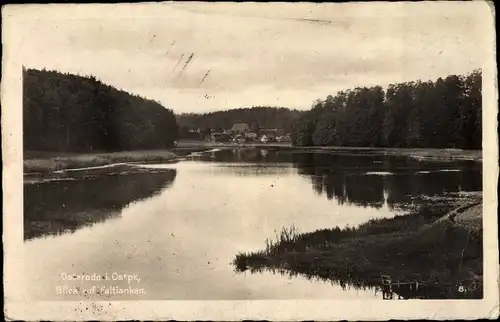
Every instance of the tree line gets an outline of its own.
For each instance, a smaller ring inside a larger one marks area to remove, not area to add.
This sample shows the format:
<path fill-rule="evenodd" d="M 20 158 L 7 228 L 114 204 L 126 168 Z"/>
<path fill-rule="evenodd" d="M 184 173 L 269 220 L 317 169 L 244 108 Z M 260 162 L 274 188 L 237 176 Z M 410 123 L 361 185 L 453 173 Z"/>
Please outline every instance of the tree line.
<path fill-rule="evenodd" d="M 257 132 L 261 128 L 272 129 L 281 129 L 288 133 L 291 132 L 293 126 L 301 112 L 296 110 L 291 110 L 287 108 L 279 107 L 256 106 L 254 107 L 234 109 L 223 111 L 218 111 L 207 113 L 185 113 L 177 115 L 177 119 L 180 129 L 181 137 L 189 135 L 188 130 L 199 130 L 203 133 L 209 133 L 211 129 L 217 132 L 221 132 L 226 129 L 230 129 L 236 123 L 247 123 L 251 131 Z"/>
<path fill-rule="evenodd" d="M 178 129 L 174 112 L 164 107 L 158 102 L 134 95 L 105 84 L 93 76 L 87 77 L 53 71 L 30 69 L 23 69 L 23 134 L 25 150 L 86 152 L 93 151 L 111 151 L 167 148 L 172 146 L 178 135 Z"/>
<path fill-rule="evenodd" d="M 385 90 L 379 86 L 358 88 L 338 92 L 335 96 L 329 95 L 326 99 L 315 101 L 311 109 L 300 116 L 293 126 L 292 141 L 295 146 L 342 146 L 365 147 L 422 148 L 445 148 L 482 149 L 482 70 L 476 70 L 466 75 L 452 75 L 432 81 L 405 82 L 391 85 Z"/>

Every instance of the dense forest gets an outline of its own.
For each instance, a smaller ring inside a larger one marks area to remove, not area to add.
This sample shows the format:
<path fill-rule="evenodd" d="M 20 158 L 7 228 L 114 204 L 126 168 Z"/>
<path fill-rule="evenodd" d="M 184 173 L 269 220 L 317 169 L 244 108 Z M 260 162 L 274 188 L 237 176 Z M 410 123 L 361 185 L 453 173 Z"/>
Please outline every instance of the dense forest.
<path fill-rule="evenodd" d="M 177 115 L 177 119 L 180 129 L 181 137 L 187 135 L 186 130 L 195 130 L 199 129 L 203 132 L 213 129 L 218 132 L 226 129 L 230 129 L 236 123 L 242 122 L 247 123 L 254 132 L 260 128 L 271 129 L 271 128 L 282 129 L 287 133 L 291 131 L 294 123 L 297 121 L 301 112 L 295 110 L 291 110 L 287 108 L 269 107 L 258 106 L 257 107 L 233 109 L 224 111 L 218 111 L 202 114 L 187 113 Z"/>
<path fill-rule="evenodd" d="M 384 91 L 381 86 L 358 88 L 339 92 L 334 96 L 329 95 L 325 100 L 317 100 L 313 105 L 312 109 L 302 114 L 295 124 L 292 133 L 293 145 L 302 146 L 313 145 L 324 146 L 385 147 L 404 148 L 445 148 L 482 149 L 482 75 L 479 69 L 467 75 L 450 75 L 444 79 L 440 78 L 435 81 L 421 81 L 392 84 Z"/>
<path fill-rule="evenodd" d="M 25 150 L 56 151 L 111 151 L 145 149 L 157 149 L 171 147 L 178 134 L 178 129 L 174 113 L 157 102 L 133 95 L 105 84 L 93 77 L 84 77 L 52 71 L 29 69 L 23 69 L 23 125 Z"/>
<path fill-rule="evenodd" d="M 178 137 L 187 138 L 190 134 L 189 130 L 200 130 L 205 134 L 211 130 L 220 131 L 231 128 L 235 123 L 244 122 L 254 131 L 264 128 L 277 128 L 292 133 L 293 145 L 416 148 L 448 148 L 481 149 L 482 139 L 482 108 L 481 71 L 477 70 L 467 75 L 452 75 L 432 81 L 407 82 L 389 85 L 385 90 L 379 86 L 341 91 L 322 100 L 317 100 L 309 111 L 300 111 L 283 108 L 262 106 L 199 114 L 180 114 L 176 116 L 157 102 L 133 95 L 105 84 L 93 77 L 85 77 L 45 70 L 25 69 L 23 75 L 23 114 L 24 150 L 57 151 L 108 151 L 169 148 Z"/>

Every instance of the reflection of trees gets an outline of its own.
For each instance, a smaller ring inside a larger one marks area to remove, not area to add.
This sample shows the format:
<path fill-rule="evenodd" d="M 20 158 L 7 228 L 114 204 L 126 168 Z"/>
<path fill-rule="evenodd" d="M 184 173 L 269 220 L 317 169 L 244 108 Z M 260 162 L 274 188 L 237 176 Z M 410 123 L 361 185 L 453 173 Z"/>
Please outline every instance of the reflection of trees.
<path fill-rule="evenodd" d="M 342 153 L 296 153 L 290 150 L 249 148 L 229 149 L 216 152 L 213 156 L 201 155 L 196 158 L 209 161 L 233 163 L 251 163 L 256 165 L 252 170 L 245 168 L 238 172 L 234 169 L 228 170 L 241 175 L 280 174 L 271 169 L 264 170 L 266 163 L 292 163 L 300 175 L 310 179 L 313 190 L 318 194 L 325 195 L 327 199 L 336 201 L 340 204 L 348 203 L 360 206 L 378 208 L 383 206 L 385 201 L 390 208 L 395 208 L 412 203 L 415 196 L 424 195 L 441 195 L 447 192 L 472 191 L 480 191 L 482 187 L 481 165 L 475 162 L 464 161 L 447 163 L 443 162 L 422 162 L 406 157 L 371 155 L 361 155 L 354 152 Z M 462 171 L 442 171 L 458 169 Z"/>
<path fill-rule="evenodd" d="M 361 177 L 355 174 L 364 169 L 372 163 L 372 158 L 365 162 L 361 159 L 367 157 L 306 153 L 308 154 L 294 154 L 294 164 L 298 169 L 298 173 L 311 178 L 313 189 L 319 194 L 325 194 L 328 200 L 335 199 L 339 204 L 350 203 L 362 206 L 381 207 L 384 202 L 384 192 L 383 177 L 379 176 L 365 176 Z"/>
<path fill-rule="evenodd" d="M 322 174 L 323 178 L 322 182 L 324 186 L 323 190 L 326 192 L 327 199 L 331 200 L 335 198 L 341 205 L 348 201 L 347 191 L 345 189 L 346 184 L 344 183 L 347 179 L 345 173 L 333 170 Z M 324 171 L 328 169 L 323 168 Z"/>
<path fill-rule="evenodd" d="M 132 202 L 151 197 L 172 184 L 176 176 L 176 170 L 169 169 L 160 171 L 156 173 L 147 172 L 139 173 L 124 173 L 103 175 L 81 180 L 69 180 L 50 182 L 44 182 L 24 185 L 24 238 L 29 239 L 49 234 L 58 234 L 68 230 L 73 231 L 86 225 L 107 220 L 113 217 L 119 216 L 121 209 Z"/>
<path fill-rule="evenodd" d="M 481 190 L 482 184 L 482 174 L 481 172 L 478 176 L 478 171 L 472 170 L 465 170 L 460 173 L 461 178 L 460 185 L 460 191 L 470 191 Z"/>
<path fill-rule="evenodd" d="M 334 199 L 341 204 L 350 203 L 361 206 L 380 207 L 384 205 L 384 193 L 387 194 L 387 204 L 391 208 L 412 202 L 412 197 L 420 195 L 441 195 L 447 192 L 472 191 L 482 190 L 482 177 L 479 169 L 476 164 L 470 164 L 459 162 L 447 165 L 432 163 L 426 164 L 405 157 L 377 156 L 338 155 L 314 153 L 293 154 L 293 162 L 299 174 L 310 178 L 313 189 L 316 193 L 325 195 L 329 200 Z M 462 171 L 442 171 L 447 169 L 458 169 Z"/>
<path fill-rule="evenodd" d="M 379 176 L 366 176 L 362 177 L 356 176 L 346 176 L 347 179 L 345 183 L 345 187 L 347 195 L 347 200 L 359 205 L 365 206 L 369 206 L 373 207 L 378 208 L 382 207 L 384 203 L 384 188 L 383 177 Z"/>

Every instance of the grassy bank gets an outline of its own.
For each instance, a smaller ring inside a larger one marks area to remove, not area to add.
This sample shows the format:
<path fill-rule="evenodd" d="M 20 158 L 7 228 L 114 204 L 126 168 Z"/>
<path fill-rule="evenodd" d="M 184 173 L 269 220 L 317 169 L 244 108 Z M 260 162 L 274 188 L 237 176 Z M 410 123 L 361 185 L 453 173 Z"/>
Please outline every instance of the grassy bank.
<path fill-rule="evenodd" d="M 421 286 L 418 294 L 403 287 L 398 294 L 408 298 L 412 297 L 437 298 L 482 298 L 482 238 L 481 211 L 477 211 L 478 205 L 461 207 L 450 213 L 457 205 L 444 203 L 416 209 L 412 213 L 393 218 L 372 220 L 355 228 L 341 228 L 326 229 L 301 234 L 294 228 L 285 228 L 277 235 L 275 240 L 267 240 L 265 249 L 261 251 L 237 254 L 234 260 L 235 269 L 240 272 L 248 270 L 255 272 L 269 270 L 291 275 L 299 274 L 311 278 L 319 278 L 343 286 L 348 285 L 358 288 L 382 288 L 381 275 L 390 275 L 393 281 L 410 282 L 419 281 Z M 461 284 L 469 292 L 459 292 Z"/>
<path fill-rule="evenodd" d="M 176 158 L 178 155 L 171 151 L 129 151 L 110 153 L 101 153 L 69 154 L 38 152 L 29 152 L 25 153 L 24 168 L 25 173 L 40 172 L 44 173 L 58 170 L 102 166 L 117 163 L 140 162 L 159 162 L 170 161 Z"/>
<path fill-rule="evenodd" d="M 174 161 L 179 157 L 194 152 L 201 151 L 207 149 L 206 147 L 181 147 L 168 150 L 129 151 L 114 152 L 108 153 L 78 153 L 56 152 L 47 152 L 29 151 L 24 154 L 24 173 L 46 173 L 61 170 L 103 166 L 118 163 L 151 162 L 163 162 Z"/>

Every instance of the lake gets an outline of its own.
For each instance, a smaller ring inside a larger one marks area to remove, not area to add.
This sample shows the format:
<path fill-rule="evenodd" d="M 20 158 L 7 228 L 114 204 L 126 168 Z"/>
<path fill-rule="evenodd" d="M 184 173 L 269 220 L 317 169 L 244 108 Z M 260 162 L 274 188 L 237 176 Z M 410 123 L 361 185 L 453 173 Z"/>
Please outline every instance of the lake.
<path fill-rule="evenodd" d="M 371 289 L 361 290 L 297 276 L 291 277 L 270 273 L 236 273 L 231 263 L 238 252 L 256 251 L 264 248 L 266 239 L 271 238 L 284 227 L 294 226 L 302 233 L 324 228 L 354 226 L 375 218 L 392 217 L 416 204 L 430 202 L 432 198 L 482 190 L 481 163 L 470 161 L 420 161 L 405 157 L 343 153 L 299 153 L 291 149 L 270 149 L 251 148 L 215 150 L 187 155 L 176 163 L 135 165 L 123 169 L 111 167 L 105 172 L 93 175 L 84 171 L 58 179 L 24 181 L 24 249 L 20 252 L 25 264 L 20 297 L 46 300 L 79 300 L 85 298 L 104 300 L 175 300 L 324 299 L 381 299 L 382 295 Z"/>

